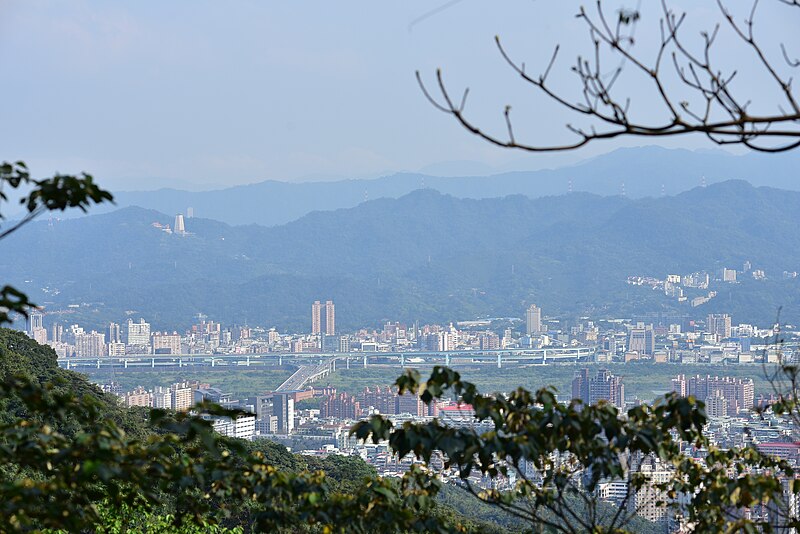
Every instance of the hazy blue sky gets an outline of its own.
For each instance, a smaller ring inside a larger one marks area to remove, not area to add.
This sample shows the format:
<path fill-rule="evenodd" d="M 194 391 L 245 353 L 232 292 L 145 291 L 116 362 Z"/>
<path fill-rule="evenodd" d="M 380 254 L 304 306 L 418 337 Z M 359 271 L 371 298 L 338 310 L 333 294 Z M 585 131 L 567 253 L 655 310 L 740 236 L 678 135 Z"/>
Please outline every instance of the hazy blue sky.
<path fill-rule="evenodd" d="M 477 121 L 502 133 L 501 111 L 506 103 L 514 104 L 519 133 L 544 141 L 564 139 L 563 124 L 570 118 L 550 107 L 503 64 L 492 42 L 497 33 L 532 71 L 540 69 L 557 41 L 568 43 L 555 83 L 568 81 L 570 61 L 589 41 L 574 15 L 580 2 L 462 0 L 435 14 L 423 16 L 447 1 L 184 1 L 141 2 L 0 0 L 0 63 L 3 97 L 0 101 L 0 159 L 24 158 L 40 173 L 91 171 L 109 187 L 120 189 L 152 188 L 158 184 L 203 188 L 272 179 L 289 180 L 339 176 L 360 177 L 401 170 L 420 170 L 437 163 L 466 160 L 477 170 L 535 167 L 573 161 L 615 148 L 608 143 L 553 159 L 503 151 L 474 138 L 424 101 L 413 76 L 418 68 L 429 78 L 441 66 L 454 88 L 471 86 L 470 109 Z M 703 23 L 716 11 L 712 2 L 679 2 Z M 641 37 L 646 51 L 659 13 L 646 10 Z M 792 23 L 766 13 L 768 31 L 792 30 Z M 671 146 L 708 147 L 701 139 L 685 139 Z M 630 87 L 634 93 L 642 89 L 632 81 Z M 723 58 L 737 57 L 723 49 Z"/>

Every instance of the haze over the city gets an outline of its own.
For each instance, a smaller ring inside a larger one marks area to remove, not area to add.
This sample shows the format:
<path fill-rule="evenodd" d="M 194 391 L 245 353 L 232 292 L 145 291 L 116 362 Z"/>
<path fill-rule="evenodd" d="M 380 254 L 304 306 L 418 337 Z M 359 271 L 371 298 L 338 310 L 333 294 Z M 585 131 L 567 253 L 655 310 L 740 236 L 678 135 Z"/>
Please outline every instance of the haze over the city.
<path fill-rule="evenodd" d="M 534 71 L 543 71 L 555 44 L 563 46 L 553 82 L 579 99 L 575 77 L 568 71 L 575 55 L 591 44 L 581 22 L 573 18 L 579 3 L 519 0 L 497 4 L 478 0 L 447 2 L 410 1 L 386 3 L 354 2 L 172 2 L 168 3 L 83 1 L 69 3 L 50 1 L 0 1 L 0 63 L 4 72 L 4 98 L 0 106 L 0 144 L 40 173 L 89 171 L 114 191 L 155 189 L 162 187 L 199 190 L 267 180 L 305 180 L 374 177 L 399 171 L 420 171 L 436 175 L 485 175 L 510 170 L 529 170 L 572 163 L 618 147 L 645 144 L 635 139 L 598 143 L 575 153 L 531 156 L 497 149 L 465 133 L 451 118 L 435 111 L 423 96 L 413 75 L 416 69 L 430 85 L 439 66 L 456 94 L 470 86 L 469 115 L 495 132 L 504 132 L 502 109 L 512 104 L 519 135 L 541 140 L 571 139 L 563 124 L 575 120 L 537 95 L 508 68 L 492 41 L 499 34 L 513 55 Z M 792 23 L 771 9 L 761 9 L 761 28 L 791 34 Z M 716 8 L 682 0 L 675 7 L 688 10 L 693 31 Z M 657 31 L 658 6 L 645 5 L 639 35 Z M 658 141 L 664 146 L 711 148 L 702 137 Z M 737 58 L 739 52 L 723 34 L 717 52 L 723 64 Z M 744 67 L 735 82 L 748 93 L 760 88 Z M 645 94 L 645 80 L 629 80 L 632 95 Z M 651 109 L 645 96 L 633 106 L 648 117 Z M 653 43 L 642 38 L 641 49 L 653 53 Z"/>
<path fill-rule="evenodd" d="M 539 533 L 701 534 L 800 531 L 800 97 L 794 82 L 800 65 L 800 0 L 508 0 L 410 0 L 387 2 L 0 0 L 0 534 L 38 532 L 233 534 L 267 532 L 496 534 Z"/>

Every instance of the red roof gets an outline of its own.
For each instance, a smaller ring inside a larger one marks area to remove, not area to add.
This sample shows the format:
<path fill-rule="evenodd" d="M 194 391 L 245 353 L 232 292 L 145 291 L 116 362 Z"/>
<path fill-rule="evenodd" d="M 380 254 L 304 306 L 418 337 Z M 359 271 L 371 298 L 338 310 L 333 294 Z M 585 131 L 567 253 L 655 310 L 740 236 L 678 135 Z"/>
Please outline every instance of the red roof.
<path fill-rule="evenodd" d="M 473 407 L 468 404 L 453 404 L 451 405 L 440 405 L 439 408 L 440 411 L 474 411 Z"/>

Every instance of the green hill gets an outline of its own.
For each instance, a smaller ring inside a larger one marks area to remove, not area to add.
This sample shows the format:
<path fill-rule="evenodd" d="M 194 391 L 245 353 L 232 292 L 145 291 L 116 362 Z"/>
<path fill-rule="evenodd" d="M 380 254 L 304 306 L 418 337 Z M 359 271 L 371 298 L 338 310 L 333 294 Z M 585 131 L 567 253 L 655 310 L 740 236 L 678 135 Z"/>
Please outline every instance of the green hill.
<path fill-rule="evenodd" d="M 534 199 L 521 196 L 476 200 L 455 198 L 432 190 L 417 190 L 398 199 L 376 199 L 353 208 L 313 213 L 286 225 L 269 228 L 254 225 L 234 227 L 203 219 L 187 219 L 188 237 L 166 234 L 151 223 L 171 224 L 172 217 L 135 207 L 81 219 L 35 223 L 3 242 L 0 271 L 48 309 L 64 312 L 57 320 L 94 326 L 129 315 L 146 317 L 158 328 L 185 327 L 199 311 L 224 322 L 275 325 L 282 329 L 308 330 L 308 308 L 315 299 L 335 299 L 338 324 L 343 329 L 379 324 L 384 319 L 407 321 L 448 321 L 483 316 L 520 316 L 527 303 L 536 302 L 549 315 L 570 319 L 585 314 L 600 317 L 667 311 L 704 315 L 718 310 L 732 313 L 735 321 L 769 324 L 781 305 L 785 321 L 800 322 L 798 279 L 782 280 L 782 272 L 800 270 L 800 235 L 796 231 L 800 209 L 800 193 L 753 186 L 741 181 L 728 181 L 669 197 L 633 199 L 579 193 Z M 767 273 L 767 280 L 718 285 L 719 297 L 695 309 L 652 290 L 626 285 L 628 275 L 663 277 L 667 274 L 740 267 L 747 260 Z"/>

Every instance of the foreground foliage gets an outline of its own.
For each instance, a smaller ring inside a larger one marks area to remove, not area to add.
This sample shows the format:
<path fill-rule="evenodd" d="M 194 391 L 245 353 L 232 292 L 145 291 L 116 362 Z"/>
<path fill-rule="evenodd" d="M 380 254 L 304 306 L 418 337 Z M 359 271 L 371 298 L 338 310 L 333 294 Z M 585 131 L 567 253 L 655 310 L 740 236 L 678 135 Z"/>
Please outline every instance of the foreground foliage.
<path fill-rule="evenodd" d="M 413 455 L 420 461 L 402 480 L 377 479 L 373 470 L 356 457 L 303 458 L 267 441 L 247 442 L 221 437 L 202 419 L 153 409 L 152 413 L 122 408 L 75 373 L 58 369 L 54 353 L 18 332 L 0 330 L 0 507 L 6 531 L 191 532 L 303 531 L 314 532 L 431 532 L 528 530 L 552 532 L 649 532 L 658 528 L 636 516 L 642 511 L 637 496 L 647 494 L 671 521 L 695 532 L 718 532 L 800 526 L 789 505 L 799 491 L 791 465 L 761 455 L 754 449 L 718 451 L 702 433 L 706 420 L 702 404 L 691 398 L 667 397 L 653 406 L 639 406 L 622 415 L 611 405 L 582 406 L 579 401 L 561 405 L 550 388 L 532 393 L 521 388 L 507 395 L 483 395 L 450 368 L 435 368 L 426 383 L 412 370 L 397 380 L 398 388 L 420 394 L 426 403 L 449 395 L 474 408 L 478 426 L 448 427 L 438 420 L 396 427 L 380 415 L 356 425 L 352 432 L 362 440 L 386 440 L 399 456 Z M 626 483 L 624 499 L 615 506 L 598 498 L 603 485 L 614 481 Z M 654 460 L 670 472 L 668 479 L 650 481 L 641 467 Z M 442 463 L 461 483 L 443 487 L 432 467 Z M 204 404 L 203 412 L 236 417 L 237 413 Z M 793 403 L 786 401 L 775 409 L 793 410 Z M 462 516 L 490 518 L 492 525 Z"/>
<path fill-rule="evenodd" d="M 417 468 L 398 481 L 370 477 L 345 486 L 314 467 L 345 470 L 353 468 L 353 460 L 341 459 L 331 463 L 309 460 L 308 469 L 293 463 L 297 458 L 269 445 L 229 439 L 216 434 L 207 420 L 153 409 L 146 429 L 128 434 L 123 426 L 135 429 L 141 423 L 122 419 L 129 411 L 114 405 L 77 375 L 55 368 L 55 354 L 19 333 L 0 329 L 0 370 L 4 371 L 0 385 L 3 413 L 0 425 L 0 510 L 8 530 L 52 529 L 73 532 L 106 528 L 110 532 L 145 526 L 164 524 L 164 529 L 210 529 L 215 525 L 267 531 L 317 530 L 327 532 L 415 531 L 420 532 L 447 532 L 465 529 L 434 509 L 433 498 L 440 484 Z M 234 417 L 238 414 L 209 404 L 197 408 L 207 413 Z M 40 371 L 51 379 L 45 383 L 25 365 L 27 356 L 38 362 Z M 83 393 L 69 385 L 69 378 L 87 388 Z"/>
<path fill-rule="evenodd" d="M 521 388 L 507 395 L 483 395 L 451 369 L 438 366 L 424 384 L 415 370 L 410 370 L 395 383 L 401 391 L 417 392 L 427 404 L 449 393 L 474 409 L 476 420 L 486 426 L 456 428 L 435 420 L 425 423 L 405 423 L 397 428 L 389 419 L 378 415 L 357 424 L 352 431 L 359 438 L 376 442 L 386 439 L 399 456 L 413 455 L 427 466 L 442 457 L 446 470 L 455 469 L 465 490 L 481 501 L 493 505 L 525 521 L 532 528 L 564 532 L 619 532 L 627 529 L 645 504 L 663 510 L 664 523 L 698 532 L 722 532 L 759 529 L 766 531 L 800 526 L 791 503 L 796 501 L 800 488 L 791 464 L 761 455 L 755 448 L 719 451 L 702 432 L 706 421 L 703 404 L 690 397 L 684 399 L 671 394 L 653 406 L 640 405 L 621 415 L 611 404 L 583 405 L 577 399 L 565 405 L 557 402 L 553 390 L 546 388 L 533 393 Z M 624 482 L 625 493 L 615 509 L 604 511 L 598 495 L 604 483 Z M 476 473 L 497 483 L 516 478 L 516 483 L 507 491 L 476 484 Z M 664 480 L 651 479 L 647 467 L 655 465 L 670 475 Z"/>
<path fill-rule="evenodd" d="M 0 228 L 0 239 L 7 237 L 38 216 L 49 211 L 62 211 L 72 208 L 77 208 L 85 212 L 94 204 L 113 201 L 113 196 L 96 185 L 92 176 L 83 172 L 80 176 L 56 174 L 52 177 L 44 179 L 36 179 L 32 177 L 25 163 L 21 161 L 12 163 L 6 162 L 0 163 L 0 205 L 8 201 L 8 190 L 28 190 L 27 194 L 23 194 L 19 200 L 24 209 L 24 214 L 20 219 L 5 227 Z M 27 316 L 28 309 L 33 306 L 26 294 L 11 285 L 0 286 L 0 325 L 11 322 L 13 312 Z M 0 223 L 7 217 L 0 211 Z"/>

